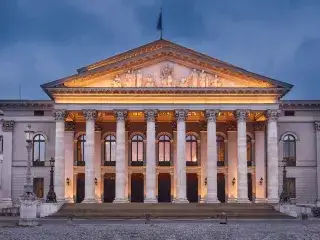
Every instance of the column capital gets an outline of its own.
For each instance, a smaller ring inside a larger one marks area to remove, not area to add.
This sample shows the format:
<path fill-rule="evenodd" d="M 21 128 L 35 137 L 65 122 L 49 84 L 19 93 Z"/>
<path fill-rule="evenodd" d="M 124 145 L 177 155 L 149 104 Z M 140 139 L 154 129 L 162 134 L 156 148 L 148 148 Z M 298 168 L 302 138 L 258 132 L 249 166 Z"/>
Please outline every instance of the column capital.
<path fill-rule="evenodd" d="M 87 122 L 88 121 L 95 121 L 97 119 L 97 115 L 98 115 L 96 110 L 94 109 L 83 109 L 82 111 L 84 116 Z"/>
<path fill-rule="evenodd" d="M 238 109 L 234 111 L 234 114 L 238 122 L 246 122 L 249 115 L 250 110 L 246 109 Z"/>
<path fill-rule="evenodd" d="M 255 122 L 254 125 L 254 131 L 265 131 L 265 122 L 261 121 L 259 122 Z"/>
<path fill-rule="evenodd" d="M 277 121 L 280 115 L 280 110 L 274 110 L 268 109 L 265 113 L 265 115 L 269 122 L 270 121 Z"/>
<path fill-rule="evenodd" d="M 54 117 L 56 122 L 61 122 L 65 121 L 65 119 L 67 115 L 67 111 L 64 109 L 55 109 L 53 112 L 53 117 Z"/>
<path fill-rule="evenodd" d="M 117 121 L 124 121 L 126 120 L 128 111 L 123 109 L 117 109 L 113 110 L 113 111 L 116 117 Z"/>
<path fill-rule="evenodd" d="M 5 132 L 12 132 L 14 131 L 15 121 L 11 120 L 7 121 L 3 121 L 2 124 L 2 131 Z"/>
<path fill-rule="evenodd" d="M 155 121 L 157 117 L 158 110 L 156 109 L 147 109 L 149 110 L 144 110 L 145 121 L 146 120 L 148 122 L 155 122 Z"/>
<path fill-rule="evenodd" d="M 216 122 L 216 120 L 219 114 L 220 110 L 221 109 L 206 109 L 205 112 L 205 116 L 208 122 Z"/>
<path fill-rule="evenodd" d="M 175 111 L 175 115 L 176 121 L 185 121 L 188 115 L 189 110 L 187 109 L 176 109 Z"/>
<path fill-rule="evenodd" d="M 315 121 L 317 122 L 314 122 L 314 126 L 316 131 L 320 131 L 320 122 L 319 121 Z"/>

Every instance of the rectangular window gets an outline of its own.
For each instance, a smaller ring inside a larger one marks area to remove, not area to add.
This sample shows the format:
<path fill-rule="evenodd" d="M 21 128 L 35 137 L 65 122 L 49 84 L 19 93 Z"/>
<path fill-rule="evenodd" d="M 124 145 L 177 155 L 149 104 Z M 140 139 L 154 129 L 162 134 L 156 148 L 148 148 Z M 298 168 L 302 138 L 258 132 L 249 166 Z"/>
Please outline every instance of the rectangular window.
<path fill-rule="evenodd" d="M 287 184 L 287 188 L 288 194 L 290 198 L 296 198 L 296 179 L 294 178 L 287 178 L 286 180 Z"/>
<path fill-rule="evenodd" d="M 284 116 L 295 116 L 295 111 L 294 111 L 286 110 L 288 111 L 284 111 Z"/>
<path fill-rule="evenodd" d="M 35 194 L 38 198 L 43 198 L 44 196 L 44 178 L 34 178 L 33 181 L 33 190 Z"/>
<path fill-rule="evenodd" d="M 3 136 L 0 136 L 0 154 L 3 154 Z"/>
<path fill-rule="evenodd" d="M 44 111 L 42 110 L 35 110 L 34 112 L 34 116 L 44 116 Z"/>

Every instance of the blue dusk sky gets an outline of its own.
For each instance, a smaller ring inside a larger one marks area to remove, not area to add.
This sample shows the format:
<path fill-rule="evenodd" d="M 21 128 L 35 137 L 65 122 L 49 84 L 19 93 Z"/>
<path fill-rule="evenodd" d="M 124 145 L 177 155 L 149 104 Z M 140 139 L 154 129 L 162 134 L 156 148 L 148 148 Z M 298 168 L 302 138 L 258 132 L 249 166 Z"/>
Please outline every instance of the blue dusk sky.
<path fill-rule="evenodd" d="M 19 99 L 19 85 L 21 84 L 23 99 L 48 99 L 40 87 L 41 84 L 74 74 L 76 69 L 155 40 L 159 38 L 159 33 L 155 30 L 160 7 L 163 7 L 164 38 L 168 40 L 246 69 L 294 85 L 292 90 L 284 99 L 320 99 L 320 0 L 161 0 L 18 0 L 0 0 L 0 99 Z"/>

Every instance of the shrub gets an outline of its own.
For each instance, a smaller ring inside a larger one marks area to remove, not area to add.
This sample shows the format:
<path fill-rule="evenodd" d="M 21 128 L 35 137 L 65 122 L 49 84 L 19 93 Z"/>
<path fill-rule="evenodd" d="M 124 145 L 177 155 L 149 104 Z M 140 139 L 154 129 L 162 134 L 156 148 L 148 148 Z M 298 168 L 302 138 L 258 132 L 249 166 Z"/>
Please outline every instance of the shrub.
<path fill-rule="evenodd" d="M 320 207 L 313 207 L 311 210 L 314 217 L 316 217 L 320 218 Z"/>

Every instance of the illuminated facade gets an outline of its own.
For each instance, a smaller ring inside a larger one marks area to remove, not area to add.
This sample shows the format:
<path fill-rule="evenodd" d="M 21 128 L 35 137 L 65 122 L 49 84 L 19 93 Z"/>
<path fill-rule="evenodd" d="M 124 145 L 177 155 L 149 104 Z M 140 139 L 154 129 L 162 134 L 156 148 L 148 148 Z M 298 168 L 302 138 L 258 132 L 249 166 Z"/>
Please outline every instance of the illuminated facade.
<path fill-rule="evenodd" d="M 55 157 L 55 191 L 59 201 L 91 203 L 96 202 L 172 202 L 176 203 L 197 202 L 217 203 L 222 202 L 257 202 L 278 203 L 282 185 L 282 158 L 287 160 L 288 189 L 292 198 L 299 202 L 316 203 L 320 198 L 320 130 L 317 118 L 320 114 L 320 102 L 290 101 L 279 100 L 292 88 L 292 85 L 255 74 L 165 40 L 159 40 L 82 68 L 74 75 L 41 86 L 52 100 L 48 101 L 1 101 L 0 106 L 5 115 L 1 135 L 2 178 L 1 204 L 12 204 L 23 191 L 26 152 L 21 150 L 24 143 L 21 135 L 27 123 L 31 123 L 35 133 L 33 156 L 34 191 L 45 197 L 48 186 L 48 159 Z"/>

